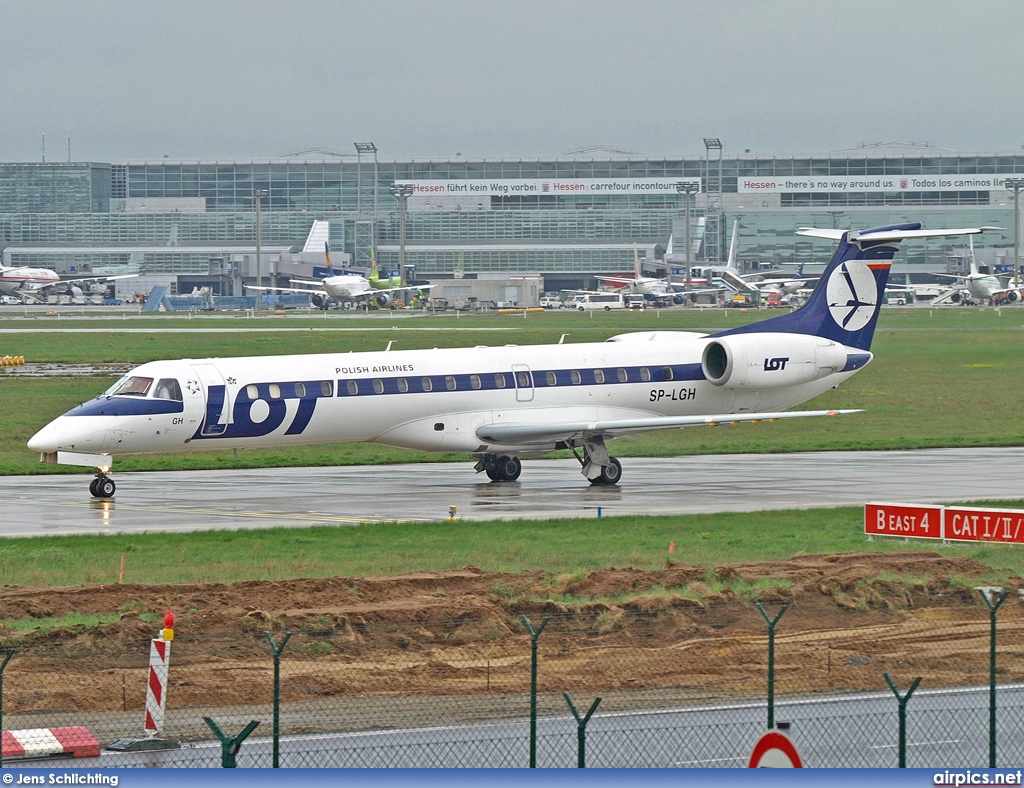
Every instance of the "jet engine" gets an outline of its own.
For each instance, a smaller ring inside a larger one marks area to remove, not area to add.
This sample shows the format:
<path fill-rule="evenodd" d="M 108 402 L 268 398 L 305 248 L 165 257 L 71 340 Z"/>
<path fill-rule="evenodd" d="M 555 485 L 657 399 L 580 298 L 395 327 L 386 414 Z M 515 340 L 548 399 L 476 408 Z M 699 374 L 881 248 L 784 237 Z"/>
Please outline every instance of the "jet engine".
<path fill-rule="evenodd" d="M 328 305 L 329 300 L 326 295 L 316 293 L 310 296 L 310 302 L 313 308 L 317 309 L 326 310 Z"/>
<path fill-rule="evenodd" d="M 1007 303 L 1018 303 L 1021 299 L 1021 293 L 1016 290 L 1010 290 L 1006 292 L 1006 299 L 1005 299 Z"/>
<path fill-rule="evenodd" d="M 727 336 L 709 342 L 703 351 L 701 366 L 706 379 L 713 384 L 728 389 L 770 389 L 807 383 L 843 370 L 847 365 L 849 349 L 833 341 L 809 335 L 759 333 Z"/>
<path fill-rule="evenodd" d="M 392 302 L 392 298 L 390 293 L 380 293 L 373 296 L 374 304 L 379 308 L 385 308 Z"/>

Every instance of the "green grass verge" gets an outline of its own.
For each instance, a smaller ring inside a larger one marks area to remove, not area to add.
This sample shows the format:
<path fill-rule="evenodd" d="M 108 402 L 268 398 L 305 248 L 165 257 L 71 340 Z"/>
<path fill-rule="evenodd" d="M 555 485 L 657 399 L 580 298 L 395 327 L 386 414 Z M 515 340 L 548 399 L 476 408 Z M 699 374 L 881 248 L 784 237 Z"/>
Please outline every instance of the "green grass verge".
<path fill-rule="evenodd" d="M 663 568 L 671 561 L 696 565 L 788 559 L 799 554 L 826 554 L 867 551 L 941 550 L 945 555 L 970 557 L 991 568 L 984 577 L 964 579 L 969 583 L 1001 583 L 1024 574 L 1024 551 L 1003 545 L 940 545 L 929 541 L 866 541 L 861 507 L 839 509 L 656 517 L 616 517 L 569 520 L 367 524 L 353 527 L 325 527 L 163 534 L 13 538 L 2 540 L 0 575 L 6 584 L 43 587 L 117 583 L 121 557 L 125 557 L 125 583 L 178 584 L 327 577 L 388 576 L 412 572 L 436 572 L 474 565 L 488 572 L 516 574 L 530 570 L 556 576 L 613 567 L 647 570 Z M 514 596 L 518 591 L 512 587 L 494 593 Z M 671 542 L 677 543 L 673 556 L 667 553 Z M 1024 508 L 1024 500 L 1009 505 Z"/>

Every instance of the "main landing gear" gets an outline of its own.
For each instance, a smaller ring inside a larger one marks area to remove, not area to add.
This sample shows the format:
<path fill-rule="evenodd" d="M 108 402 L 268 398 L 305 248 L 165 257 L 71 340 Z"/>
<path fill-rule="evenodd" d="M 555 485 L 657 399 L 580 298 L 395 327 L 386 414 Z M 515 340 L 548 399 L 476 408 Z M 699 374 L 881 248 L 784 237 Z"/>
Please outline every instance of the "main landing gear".
<path fill-rule="evenodd" d="M 116 485 L 110 478 L 103 473 L 97 473 L 96 478 L 90 483 L 89 490 L 93 497 L 98 498 L 109 498 L 113 496 L 116 490 Z"/>
<path fill-rule="evenodd" d="M 602 435 L 589 435 L 581 440 L 557 444 L 556 448 L 562 449 L 569 448 L 582 466 L 581 471 L 591 484 L 606 486 L 619 484 L 622 474 L 622 466 L 618 459 L 609 456 Z M 478 460 L 475 467 L 476 472 L 485 472 L 490 480 L 497 482 L 509 482 L 518 480 L 522 470 L 522 463 L 518 457 L 494 454 L 475 455 Z M 582 453 L 577 449 L 582 448 Z"/>
<path fill-rule="evenodd" d="M 512 482 L 518 479 L 522 470 L 522 463 L 518 457 L 502 455 L 486 454 L 481 457 L 476 466 L 477 472 L 484 471 L 492 482 Z"/>
<path fill-rule="evenodd" d="M 617 458 L 610 457 L 601 435 L 584 436 L 583 442 L 583 452 L 582 457 L 577 450 L 577 444 L 571 444 L 569 447 L 582 466 L 581 472 L 589 480 L 592 485 L 615 485 L 620 481 L 622 474 L 621 464 Z"/>

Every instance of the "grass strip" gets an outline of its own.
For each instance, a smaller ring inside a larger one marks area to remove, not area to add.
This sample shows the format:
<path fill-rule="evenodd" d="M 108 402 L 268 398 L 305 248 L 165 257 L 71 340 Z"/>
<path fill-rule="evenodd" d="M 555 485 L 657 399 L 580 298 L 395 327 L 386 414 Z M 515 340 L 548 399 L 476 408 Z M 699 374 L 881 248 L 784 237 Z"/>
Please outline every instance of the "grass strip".
<path fill-rule="evenodd" d="M 125 582 L 151 584 L 226 583 L 249 580 L 278 581 L 299 578 L 389 576 L 413 572 L 436 572 L 471 566 L 490 572 L 517 574 L 528 571 L 551 574 L 582 573 L 609 567 L 649 570 L 665 567 L 671 561 L 695 565 L 780 560 L 798 555 L 880 551 L 935 550 L 947 555 L 973 558 L 991 569 L 985 576 L 964 581 L 1001 584 L 1011 577 L 1024 577 L 1024 550 L 1006 545 L 945 545 L 928 540 L 865 540 L 862 507 L 679 516 L 473 522 L 461 521 L 426 524 L 396 523 L 242 531 L 228 530 L 173 534 L 59 536 L 3 539 L 0 555 L 0 583 L 36 587 L 117 583 L 121 557 L 125 556 Z M 1024 501 L 994 504 L 1024 508 Z"/>

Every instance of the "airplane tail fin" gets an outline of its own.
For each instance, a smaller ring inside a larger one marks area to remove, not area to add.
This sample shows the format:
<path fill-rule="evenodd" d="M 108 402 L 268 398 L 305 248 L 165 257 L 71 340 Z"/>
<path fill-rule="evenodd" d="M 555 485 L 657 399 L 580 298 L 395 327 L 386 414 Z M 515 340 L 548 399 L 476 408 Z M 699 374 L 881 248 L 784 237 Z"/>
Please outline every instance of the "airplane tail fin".
<path fill-rule="evenodd" d="M 641 279 L 640 269 L 640 262 L 637 247 L 634 242 L 634 278 L 637 283 Z"/>
<path fill-rule="evenodd" d="M 735 267 L 736 259 L 737 234 L 738 226 L 738 219 L 734 221 L 731 239 L 727 261 L 727 265 L 732 268 Z"/>
<path fill-rule="evenodd" d="M 823 337 L 851 347 L 866 350 L 870 348 L 893 257 L 902 241 L 909 238 L 977 234 L 991 227 L 955 229 L 923 230 L 919 221 L 853 231 L 807 228 L 800 228 L 796 234 L 838 240 L 839 245 L 806 304 L 791 313 L 715 334 L 721 336 L 732 334 L 773 332 L 806 334 Z"/>
<path fill-rule="evenodd" d="M 329 272 L 332 268 L 331 260 L 330 256 L 329 243 L 325 241 L 325 266 Z"/>
<path fill-rule="evenodd" d="M 974 250 L 973 237 L 969 237 L 969 251 L 970 273 L 971 277 L 975 278 L 980 276 L 975 256 Z"/>

